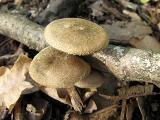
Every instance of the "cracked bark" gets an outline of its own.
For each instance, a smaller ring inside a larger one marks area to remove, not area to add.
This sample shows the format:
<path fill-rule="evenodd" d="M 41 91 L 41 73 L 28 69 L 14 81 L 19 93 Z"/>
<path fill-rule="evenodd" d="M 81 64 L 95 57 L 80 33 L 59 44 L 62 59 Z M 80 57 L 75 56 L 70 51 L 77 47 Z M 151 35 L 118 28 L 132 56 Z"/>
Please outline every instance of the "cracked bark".
<path fill-rule="evenodd" d="M 160 80 L 160 54 L 158 53 L 154 53 L 150 51 L 141 50 L 139 49 L 129 48 L 118 46 L 109 45 L 109 47 L 108 47 L 102 51 L 96 53 L 89 57 L 89 59 L 87 58 L 93 67 L 98 68 L 96 69 L 104 70 L 104 68 L 112 72 L 119 80 L 136 81 L 148 82 L 153 83 L 158 86 L 159 86 Z M 14 15 L 7 13 L 0 13 L 0 33 L 3 35 L 7 36 L 16 40 L 24 44 L 30 48 L 39 51 L 47 46 L 47 44 L 44 39 L 43 34 L 44 27 L 30 21 L 23 16 L 19 15 Z"/>
<path fill-rule="evenodd" d="M 153 83 L 159 82 L 160 78 L 160 54 L 158 53 L 154 53 L 150 51 L 141 50 L 139 49 L 129 48 L 117 46 L 111 46 L 111 45 L 106 49 L 104 50 L 94 54 L 93 57 L 99 60 L 106 65 L 109 69 L 115 76 L 121 80 L 137 81 L 141 81 Z M 92 62 L 93 65 L 94 61 L 94 59 Z"/>

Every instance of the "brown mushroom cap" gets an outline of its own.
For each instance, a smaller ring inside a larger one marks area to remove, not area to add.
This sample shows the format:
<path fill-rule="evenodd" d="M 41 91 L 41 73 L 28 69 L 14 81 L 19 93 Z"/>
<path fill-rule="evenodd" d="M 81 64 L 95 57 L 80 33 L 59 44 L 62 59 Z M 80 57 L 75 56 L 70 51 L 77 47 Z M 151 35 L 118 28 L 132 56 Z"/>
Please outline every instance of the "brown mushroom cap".
<path fill-rule="evenodd" d="M 51 47 L 48 47 L 44 49 L 37 54 L 32 61 L 29 70 L 29 72 L 33 80 L 35 80 L 39 85 L 48 87 L 61 88 L 66 88 L 73 87 L 74 83 L 78 81 L 85 78 L 90 72 L 90 66 L 84 61 L 80 58 L 76 56 L 70 55 L 68 55 L 55 49 Z"/>
<path fill-rule="evenodd" d="M 75 87 L 76 86 L 80 88 L 97 88 L 101 86 L 104 82 L 105 79 L 99 72 L 95 71 L 91 71 L 90 75 L 84 79 L 81 80 L 75 83 Z"/>
<path fill-rule="evenodd" d="M 108 36 L 105 30 L 100 26 L 95 23 L 92 22 L 84 19 L 76 18 L 64 18 L 62 19 L 56 20 L 52 22 L 48 25 L 47 26 L 44 31 L 44 36 L 49 45 L 61 51 L 65 52 L 69 54 L 80 55 L 84 55 L 91 54 L 104 48 L 108 45 L 109 39 L 108 41 Z"/>

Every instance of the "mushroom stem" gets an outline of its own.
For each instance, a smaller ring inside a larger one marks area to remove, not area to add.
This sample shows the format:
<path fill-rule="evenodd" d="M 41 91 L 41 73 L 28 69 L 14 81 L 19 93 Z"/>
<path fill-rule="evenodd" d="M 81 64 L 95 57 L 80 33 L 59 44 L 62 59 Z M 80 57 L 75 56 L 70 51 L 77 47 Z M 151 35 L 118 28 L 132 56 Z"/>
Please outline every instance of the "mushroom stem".
<path fill-rule="evenodd" d="M 70 87 L 72 88 L 66 88 L 68 92 L 69 96 L 70 94 L 70 99 L 72 104 L 75 111 L 77 111 L 81 112 L 83 107 L 83 103 L 75 87 Z"/>

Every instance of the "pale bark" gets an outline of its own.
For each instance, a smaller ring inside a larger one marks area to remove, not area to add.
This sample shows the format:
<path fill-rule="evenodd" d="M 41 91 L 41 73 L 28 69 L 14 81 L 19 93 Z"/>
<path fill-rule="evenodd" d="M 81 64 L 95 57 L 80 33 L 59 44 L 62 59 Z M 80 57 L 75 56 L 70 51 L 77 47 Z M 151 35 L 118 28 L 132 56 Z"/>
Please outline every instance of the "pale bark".
<path fill-rule="evenodd" d="M 42 49 L 47 46 L 47 45 L 44 39 L 43 34 L 44 27 L 41 26 L 35 23 L 30 21 L 25 17 L 20 15 L 16 15 L 2 12 L 0 12 L 0 34 L 7 36 L 20 42 L 24 44 L 29 47 L 29 48 L 34 49 L 38 51 Z"/>
<path fill-rule="evenodd" d="M 107 66 L 107 70 L 108 69 L 120 80 L 136 81 L 140 81 L 154 83 L 158 86 L 158 85 L 160 81 L 160 54 L 158 53 L 154 53 L 150 51 L 147 51 L 139 49 L 122 47 L 118 46 L 114 46 L 110 45 L 107 49 L 104 50 L 94 54 L 95 55 L 91 56 L 97 59 Z M 93 64 L 96 62 L 92 59 L 91 62 Z M 101 68 L 100 66 L 99 68 Z"/>
<path fill-rule="evenodd" d="M 147 82 L 155 83 L 157 86 L 160 82 L 160 54 L 158 53 L 152 53 L 151 51 L 139 50 L 141 49 L 128 48 L 119 46 L 115 46 L 109 45 L 105 50 L 98 52 L 94 54 L 90 57 L 90 62 L 96 69 L 99 64 L 93 64 L 95 63 L 94 59 L 96 59 L 105 65 L 107 69 L 113 73 L 119 80 L 131 80 Z M 34 49 L 38 51 L 39 51 L 47 46 L 47 44 L 44 39 L 43 34 L 44 27 L 30 21 L 24 17 L 19 15 L 13 15 L 6 13 L 0 13 L 0 32 L 1 34 L 12 38 L 24 44 L 30 48 Z M 99 67 L 100 69 L 105 66 Z"/>

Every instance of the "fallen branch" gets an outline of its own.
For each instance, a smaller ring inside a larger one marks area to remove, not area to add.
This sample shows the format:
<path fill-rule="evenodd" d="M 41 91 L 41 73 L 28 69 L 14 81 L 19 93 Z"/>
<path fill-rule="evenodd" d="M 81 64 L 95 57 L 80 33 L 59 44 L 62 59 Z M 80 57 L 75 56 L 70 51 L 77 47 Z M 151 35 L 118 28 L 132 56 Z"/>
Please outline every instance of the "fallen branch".
<path fill-rule="evenodd" d="M 47 46 L 47 45 L 44 39 L 43 34 L 44 27 L 41 26 L 30 21 L 23 16 L 19 15 L 15 15 L 7 13 L 1 12 L 0 13 L 0 34 L 7 36 L 20 42 L 32 49 L 39 51 Z"/>
<path fill-rule="evenodd" d="M 97 67 L 98 65 L 99 64 L 94 64 L 95 62 L 94 58 L 95 59 L 105 64 L 106 67 L 120 80 L 126 80 L 130 81 L 131 80 L 147 82 L 153 83 L 157 85 L 158 86 L 160 82 L 160 54 L 156 53 L 152 53 L 151 51 L 147 51 L 138 49 L 115 46 L 109 45 L 109 47 L 102 51 L 96 53 L 92 55 L 91 59 L 90 59 L 93 66 L 93 67 Z M 12 38 L 24 44 L 30 48 L 34 49 L 38 51 L 39 51 L 47 46 L 47 44 L 44 39 L 43 34 L 44 27 L 41 26 L 35 23 L 30 21 L 24 17 L 20 15 L 14 15 L 6 13 L 0 13 L 0 32 L 1 34 Z"/>
<path fill-rule="evenodd" d="M 119 80 L 138 81 L 148 82 L 156 84 L 158 86 L 159 86 L 160 78 L 160 54 L 158 53 L 154 53 L 150 51 L 147 51 L 139 49 L 129 48 L 117 46 L 111 46 L 111 45 L 106 49 L 104 50 L 94 54 L 93 57 L 99 60 L 107 66 L 107 67 Z M 92 64 L 95 64 L 95 60 L 93 59 L 91 60 Z"/>

